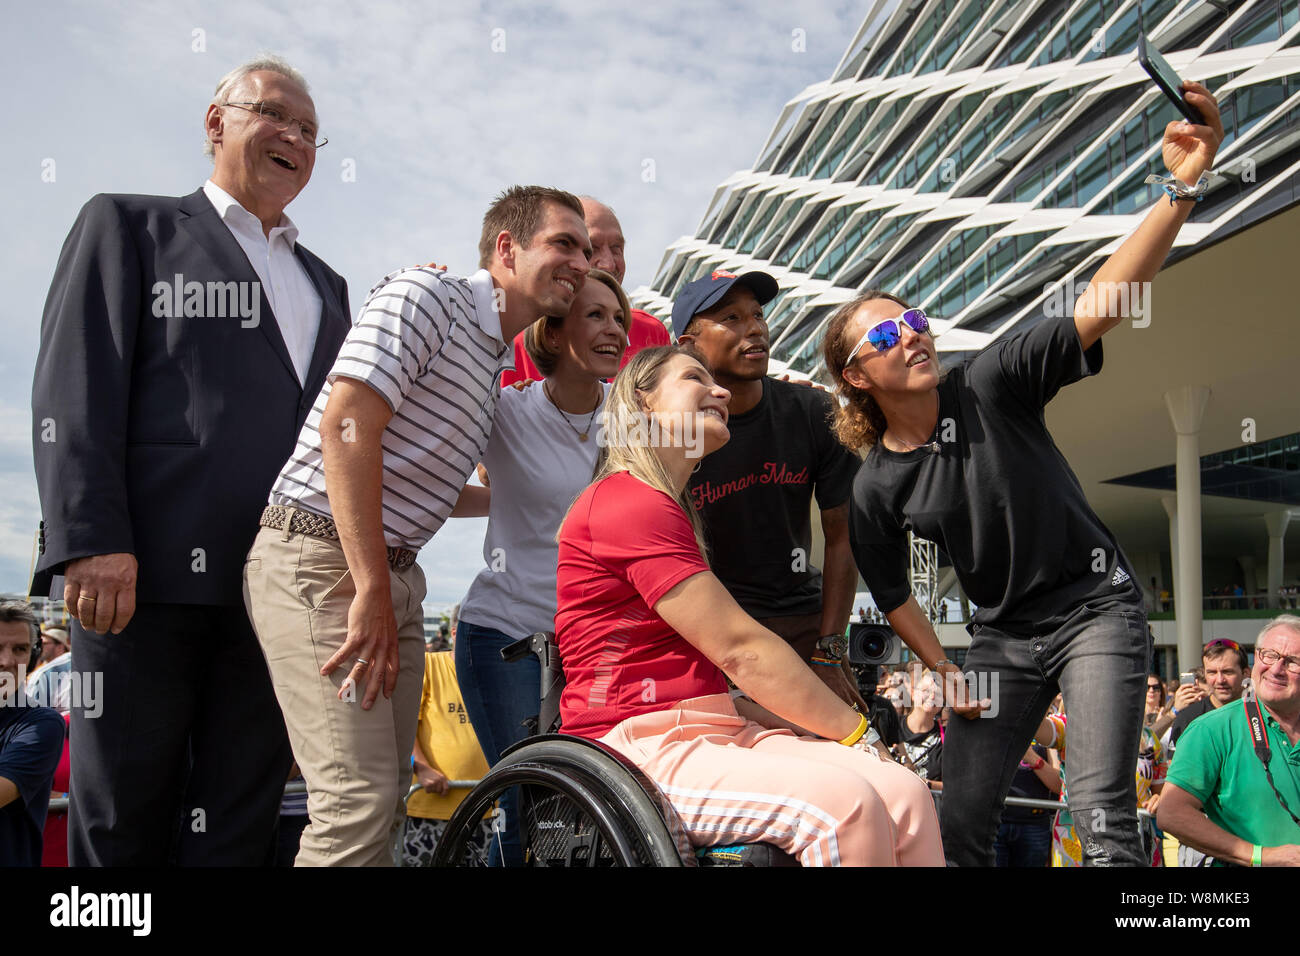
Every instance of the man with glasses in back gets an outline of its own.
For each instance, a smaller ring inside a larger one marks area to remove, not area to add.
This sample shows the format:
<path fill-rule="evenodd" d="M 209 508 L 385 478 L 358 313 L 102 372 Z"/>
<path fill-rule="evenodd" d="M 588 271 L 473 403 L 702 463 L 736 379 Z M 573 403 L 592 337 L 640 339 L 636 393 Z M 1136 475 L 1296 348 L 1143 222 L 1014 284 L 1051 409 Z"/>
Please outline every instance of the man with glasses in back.
<path fill-rule="evenodd" d="M 1270 620 L 1257 638 L 1251 693 L 1196 719 L 1183 734 L 1157 812 L 1159 826 L 1175 836 L 1186 846 L 1193 847 L 1221 862 L 1241 866 L 1300 866 L 1300 617 L 1287 614 Z"/>
<path fill-rule="evenodd" d="M 45 308 L 33 390 L 33 442 L 43 517 L 34 593 L 47 593 L 58 575 L 73 623 L 73 671 L 102 678 L 102 707 L 97 715 L 74 708 L 69 852 L 71 865 L 259 865 L 273 859 L 279 802 L 291 759 L 283 721 L 242 600 L 241 570 L 272 483 L 287 458 L 350 325 L 346 283 L 297 241 L 297 229 L 283 211 L 310 180 L 321 139 L 312 98 L 300 73 L 276 57 L 261 57 L 223 77 L 206 111 L 205 128 L 214 171 L 204 186 L 186 197 L 97 195 L 83 208 L 61 252 Z"/>

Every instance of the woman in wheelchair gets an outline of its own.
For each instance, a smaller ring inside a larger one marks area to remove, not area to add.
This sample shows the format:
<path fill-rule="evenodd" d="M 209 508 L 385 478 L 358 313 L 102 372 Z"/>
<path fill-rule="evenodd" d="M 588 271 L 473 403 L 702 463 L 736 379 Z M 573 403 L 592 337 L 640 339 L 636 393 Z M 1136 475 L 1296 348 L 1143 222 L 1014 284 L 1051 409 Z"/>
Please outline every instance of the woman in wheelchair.
<path fill-rule="evenodd" d="M 708 568 L 699 520 L 683 490 L 697 461 L 728 441 L 726 393 L 687 349 L 664 347 L 642 351 L 620 372 L 606 401 L 602 440 L 605 456 L 595 480 L 571 507 L 559 531 L 556 634 L 567 682 L 560 704 L 563 732 L 600 740 L 629 758 L 664 791 L 695 846 L 764 841 L 797 856 L 804 865 L 943 865 L 937 813 L 924 783 L 908 770 L 881 758 L 866 745 L 866 721 L 821 682 L 784 641 L 744 613 Z M 727 676 L 752 700 L 728 694 Z"/>

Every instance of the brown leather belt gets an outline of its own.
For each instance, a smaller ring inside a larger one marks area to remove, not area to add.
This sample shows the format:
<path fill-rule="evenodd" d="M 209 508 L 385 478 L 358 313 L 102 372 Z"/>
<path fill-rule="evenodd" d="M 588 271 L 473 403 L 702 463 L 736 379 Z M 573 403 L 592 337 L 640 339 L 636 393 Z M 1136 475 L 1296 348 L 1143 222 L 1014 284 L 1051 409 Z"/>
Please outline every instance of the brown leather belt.
<path fill-rule="evenodd" d="M 298 533 L 327 540 L 338 541 L 339 537 L 336 526 L 331 518 L 308 511 L 277 506 L 267 506 L 261 514 L 259 524 L 263 527 L 275 530 L 283 531 L 287 520 L 289 524 L 288 533 Z M 415 564 L 417 552 L 410 549 L 387 547 L 387 562 L 393 571 L 402 571 Z"/>

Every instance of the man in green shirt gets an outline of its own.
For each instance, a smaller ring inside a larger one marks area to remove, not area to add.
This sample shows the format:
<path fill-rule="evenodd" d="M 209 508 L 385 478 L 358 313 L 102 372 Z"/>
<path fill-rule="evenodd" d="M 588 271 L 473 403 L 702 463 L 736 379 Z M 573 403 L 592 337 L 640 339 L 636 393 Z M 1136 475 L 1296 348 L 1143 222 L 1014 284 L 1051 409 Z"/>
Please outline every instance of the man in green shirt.
<path fill-rule="evenodd" d="M 1257 639 L 1252 681 L 1266 731 L 1270 755 L 1271 784 L 1255 749 L 1244 704 L 1238 701 L 1201 716 L 1189 725 L 1181 737 L 1158 810 L 1158 824 L 1181 841 L 1225 863 L 1259 866 L 1300 866 L 1300 825 L 1293 815 L 1300 813 L 1300 616 L 1282 615 L 1269 622 Z"/>

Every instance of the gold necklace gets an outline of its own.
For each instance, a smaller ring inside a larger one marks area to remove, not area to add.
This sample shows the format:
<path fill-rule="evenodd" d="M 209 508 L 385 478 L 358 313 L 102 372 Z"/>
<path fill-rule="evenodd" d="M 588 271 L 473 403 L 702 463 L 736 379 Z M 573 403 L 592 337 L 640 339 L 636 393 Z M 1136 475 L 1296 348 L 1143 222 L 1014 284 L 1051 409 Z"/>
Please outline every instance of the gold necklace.
<path fill-rule="evenodd" d="M 588 437 L 595 414 L 601 408 L 603 394 L 599 397 L 584 430 L 580 432 L 568 417 L 568 413 L 563 411 L 550 393 L 547 382 L 543 382 L 543 390 L 547 398 L 578 437 L 580 442 L 588 442 Z"/>

